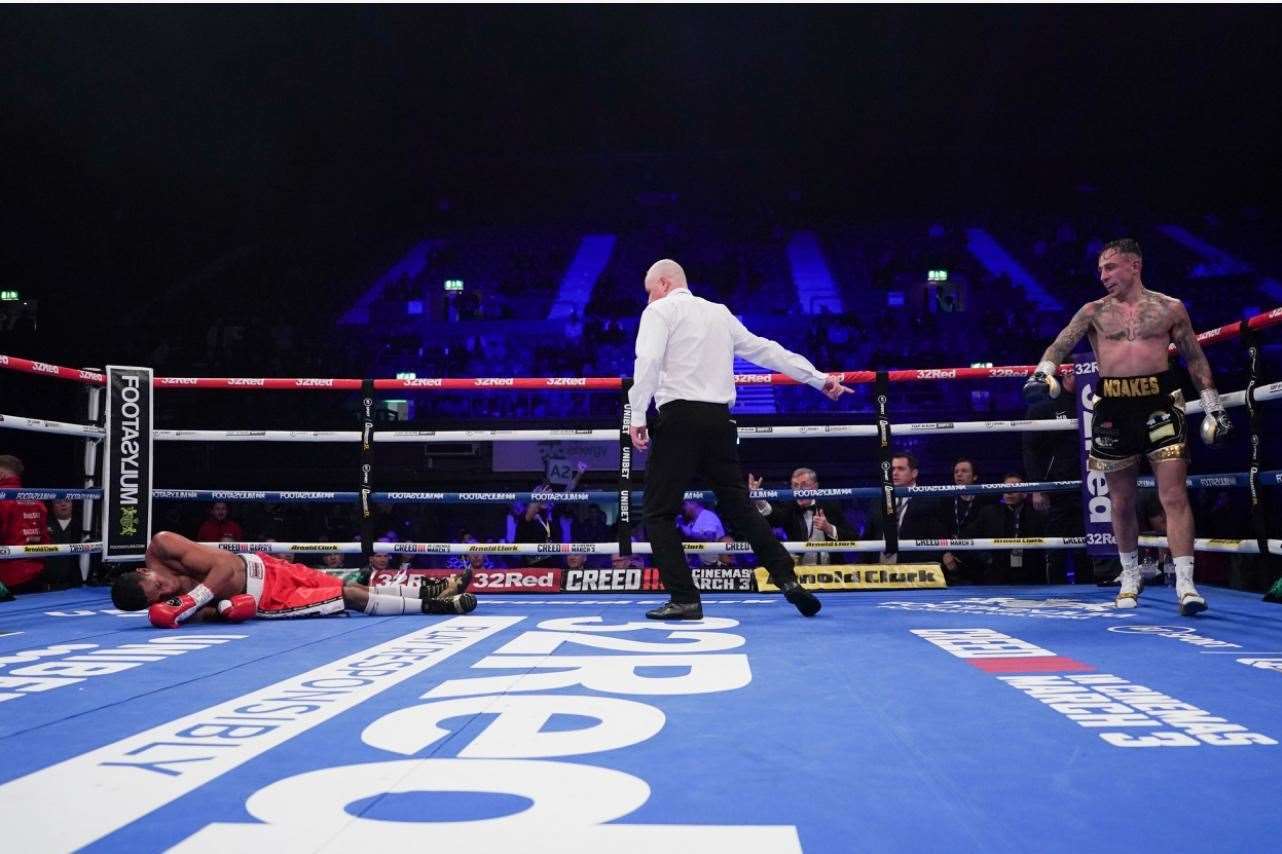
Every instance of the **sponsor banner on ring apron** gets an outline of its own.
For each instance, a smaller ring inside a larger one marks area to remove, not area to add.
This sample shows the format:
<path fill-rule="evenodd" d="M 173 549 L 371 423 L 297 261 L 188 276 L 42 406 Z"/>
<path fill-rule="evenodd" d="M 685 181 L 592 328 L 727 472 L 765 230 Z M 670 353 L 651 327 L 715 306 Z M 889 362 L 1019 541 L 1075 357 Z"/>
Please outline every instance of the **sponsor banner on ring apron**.
<path fill-rule="evenodd" d="M 1109 558 L 1116 557 L 1117 551 L 1111 524 L 1111 502 L 1105 473 L 1089 470 L 1087 459 L 1091 446 L 1096 389 L 1099 381 L 1098 363 L 1090 354 L 1075 354 L 1073 358 L 1076 382 L 1075 401 L 1079 430 L 1080 469 L 1083 486 L 1083 518 L 1087 553 L 1093 557 Z"/>
<path fill-rule="evenodd" d="M 153 423 L 153 371 L 149 368 L 107 365 L 108 384 L 102 478 L 103 492 L 102 512 L 103 556 L 104 561 L 142 561 L 151 534 L 152 514 Z"/>

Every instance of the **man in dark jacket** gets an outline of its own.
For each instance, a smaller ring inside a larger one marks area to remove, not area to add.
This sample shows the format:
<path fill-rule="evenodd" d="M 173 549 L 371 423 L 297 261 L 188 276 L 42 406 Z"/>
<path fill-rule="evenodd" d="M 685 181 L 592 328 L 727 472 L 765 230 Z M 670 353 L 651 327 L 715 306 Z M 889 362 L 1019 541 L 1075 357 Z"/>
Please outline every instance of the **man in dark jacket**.
<path fill-rule="evenodd" d="M 944 539 L 947 535 L 938 501 L 918 495 L 914 496 L 896 496 L 895 501 L 896 514 L 894 519 L 900 540 L 923 539 Z M 897 487 L 917 486 L 918 459 L 911 452 L 898 452 L 893 455 L 891 473 L 893 484 Z M 939 563 L 943 559 L 940 551 L 905 551 L 895 555 L 866 553 L 865 562 L 896 563 Z M 867 526 L 863 539 L 884 539 L 884 529 L 880 502 L 876 502 L 870 507 Z"/>
<path fill-rule="evenodd" d="M 981 510 L 994 502 L 989 495 L 970 494 L 942 498 L 940 504 L 943 515 L 943 525 L 950 539 L 964 539 L 978 537 L 977 529 Z M 959 550 L 943 553 L 942 562 L 949 584 L 967 583 L 976 584 L 981 583 L 988 566 L 987 552 Z M 974 486 L 978 481 L 978 472 L 975 462 L 967 457 L 961 457 L 953 463 L 953 484 L 959 486 Z"/>
<path fill-rule="evenodd" d="M 771 503 L 764 500 L 756 500 L 755 505 L 759 512 L 766 516 L 769 526 L 784 530 L 786 540 L 812 542 L 856 539 L 856 533 L 847 522 L 838 504 L 824 499 L 808 498 L 796 498 L 790 501 Z M 823 565 L 846 562 L 845 554 L 837 552 L 807 552 L 796 556 L 798 565 Z M 817 490 L 819 486 L 816 471 L 805 467 L 794 470 L 789 483 L 792 490 Z M 761 489 L 761 480 L 749 474 L 748 481 L 750 490 Z"/>
<path fill-rule="evenodd" d="M 1032 508 L 1027 493 L 1012 492 L 1003 494 L 1001 502 L 982 511 L 978 525 L 977 536 L 985 538 L 1020 538 L 1045 536 L 1045 517 Z M 994 549 L 991 553 L 991 566 L 984 583 L 993 584 L 1046 583 L 1045 549 Z M 1003 479 L 1006 484 L 1022 484 L 1023 478 L 1019 474 L 1007 473 Z"/>

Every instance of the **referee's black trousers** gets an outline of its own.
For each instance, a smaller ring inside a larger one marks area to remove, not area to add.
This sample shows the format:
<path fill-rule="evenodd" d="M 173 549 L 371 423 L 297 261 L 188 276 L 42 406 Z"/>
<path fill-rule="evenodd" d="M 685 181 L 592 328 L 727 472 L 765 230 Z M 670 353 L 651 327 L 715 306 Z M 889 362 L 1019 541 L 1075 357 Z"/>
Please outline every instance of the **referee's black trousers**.
<path fill-rule="evenodd" d="M 646 469 L 644 512 L 646 531 L 664 585 L 675 603 L 692 603 L 700 600 L 675 522 L 691 479 L 697 473 L 703 476 L 718 498 L 716 510 L 728 530 L 747 540 L 776 585 L 796 579 L 793 559 L 779 543 L 767 522 L 750 500 L 737 450 L 737 428 L 725 404 L 677 400 L 665 404 L 649 427 L 651 450 Z"/>

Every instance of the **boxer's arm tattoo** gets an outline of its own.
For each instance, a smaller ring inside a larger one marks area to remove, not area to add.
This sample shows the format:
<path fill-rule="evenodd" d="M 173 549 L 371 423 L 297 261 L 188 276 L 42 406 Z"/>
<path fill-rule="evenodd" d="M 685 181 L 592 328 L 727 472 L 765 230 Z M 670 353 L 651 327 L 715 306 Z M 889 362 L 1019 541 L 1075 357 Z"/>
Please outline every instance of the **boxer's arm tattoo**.
<path fill-rule="evenodd" d="M 1210 365 L 1193 330 L 1190 319 L 1184 306 L 1178 302 L 1174 312 L 1174 322 L 1171 332 L 1172 339 L 1184 359 L 1191 378 L 1199 391 L 1214 387 L 1214 381 Z"/>
<path fill-rule="evenodd" d="M 1096 309 L 1095 303 L 1088 303 L 1080 309 L 1043 354 L 1042 361 L 1049 361 L 1059 365 L 1091 327 Z"/>

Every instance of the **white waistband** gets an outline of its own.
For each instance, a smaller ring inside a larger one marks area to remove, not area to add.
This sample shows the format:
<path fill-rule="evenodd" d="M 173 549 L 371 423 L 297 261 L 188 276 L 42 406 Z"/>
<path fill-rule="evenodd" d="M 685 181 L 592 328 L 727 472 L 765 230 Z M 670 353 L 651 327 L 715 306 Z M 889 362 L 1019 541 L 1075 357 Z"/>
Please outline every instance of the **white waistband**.
<path fill-rule="evenodd" d="M 256 605 L 260 604 L 265 581 L 266 568 L 261 558 L 255 554 L 242 554 L 240 555 L 246 566 L 246 593 L 253 597 Z"/>

